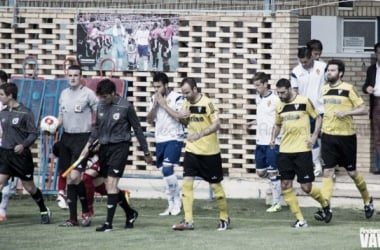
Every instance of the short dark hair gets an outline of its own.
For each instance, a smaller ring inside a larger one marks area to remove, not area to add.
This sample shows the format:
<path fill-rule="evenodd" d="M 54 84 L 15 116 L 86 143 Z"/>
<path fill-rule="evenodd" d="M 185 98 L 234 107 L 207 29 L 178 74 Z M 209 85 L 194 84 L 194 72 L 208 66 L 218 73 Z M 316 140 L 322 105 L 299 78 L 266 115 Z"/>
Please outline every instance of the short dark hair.
<path fill-rule="evenodd" d="M 377 51 L 378 48 L 379 50 L 380 46 L 380 42 L 379 42 L 375 44 L 374 45 L 374 50 L 375 54 Z"/>
<path fill-rule="evenodd" d="M 180 86 L 182 87 L 183 85 L 187 83 L 192 88 L 190 89 L 197 88 L 197 84 L 194 78 L 189 77 L 185 77 L 187 78 L 184 78 L 181 82 Z"/>
<path fill-rule="evenodd" d="M 116 93 L 116 86 L 114 82 L 107 78 L 101 81 L 97 84 L 96 93 L 99 96 L 109 94 Z"/>
<path fill-rule="evenodd" d="M 156 72 L 153 77 L 153 82 L 160 82 L 164 84 L 168 84 L 169 83 L 169 79 L 167 75 L 165 73 L 161 72 Z"/>
<path fill-rule="evenodd" d="M 307 42 L 306 46 L 311 50 L 317 50 L 321 51 L 323 50 L 323 46 L 321 41 L 316 39 L 314 39 L 310 40 L 309 42 Z"/>
<path fill-rule="evenodd" d="M 17 100 L 18 90 L 18 88 L 16 84 L 14 83 L 7 83 L 0 85 L 0 89 L 4 89 L 3 90 L 6 96 L 12 95 L 13 99 L 16 100 Z"/>
<path fill-rule="evenodd" d="M 281 79 L 277 81 L 276 86 L 277 88 L 286 87 L 284 88 L 289 89 L 291 87 L 291 83 L 288 79 L 282 78 Z"/>
<path fill-rule="evenodd" d="M 79 70 L 80 71 L 80 75 L 82 75 L 82 70 L 80 65 L 70 65 L 68 68 L 68 70 Z"/>
<path fill-rule="evenodd" d="M 6 72 L 2 70 L 0 70 L 0 81 L 4 83 L 7 83 L 8 79 L 8 76 Z"/>
<path fill-rule="evenodd" d="M 326 66 L 326 72 L 327 70 L 329 65 L 337 65 L 338 67 L 338 71 L 341 72 L 342 72 L 342 78 L 345 72 L 345 63 L 344 65 L 343 61 L 337 59 L 333 59 L 329 61 L 328 62 Z"/>
<path fill-rule="evenodd" d="M 311 58 L 311 50 L 306 47 L 302 47 L 298 49 L 298 58 Z"/>
<path fill-rule="evenodd" d="M 269 79 L 270 78 L 268 74 L 266 74 L 263 72 L 257 72 L 252 78 L 252 84 L 255 81 L 260 81 L 262 83 L 267 83 Z"/>

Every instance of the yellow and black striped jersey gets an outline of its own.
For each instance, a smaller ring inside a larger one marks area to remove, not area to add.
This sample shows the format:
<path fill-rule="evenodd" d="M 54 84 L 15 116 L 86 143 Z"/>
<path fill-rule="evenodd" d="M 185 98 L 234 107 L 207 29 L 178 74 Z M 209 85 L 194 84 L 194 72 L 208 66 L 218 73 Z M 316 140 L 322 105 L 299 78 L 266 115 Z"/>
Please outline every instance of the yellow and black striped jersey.
<path fill-rule="evenodd" d="M 308 98 L 303 96 L 297 95 L 295 99 L 289 103 L 279 102 L 276 107 L 275 124 L 282 126 L 282 137 L 280 145 L 280 152 L 285 153 L 291 153 L 306 152 L 312 150 L 307 146 L 307 141 L 310 137 L 310 117 L 315 118 L 319 115 L 315 108 L 311 102 Z"/>

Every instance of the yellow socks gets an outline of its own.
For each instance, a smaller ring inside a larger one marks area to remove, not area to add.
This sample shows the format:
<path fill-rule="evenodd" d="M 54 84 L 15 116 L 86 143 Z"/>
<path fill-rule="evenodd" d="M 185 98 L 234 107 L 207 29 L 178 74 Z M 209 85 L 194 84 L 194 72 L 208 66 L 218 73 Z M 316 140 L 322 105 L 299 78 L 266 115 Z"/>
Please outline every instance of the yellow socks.
<path fill-rule="evenodd" d="M 193 222 L 193 202 L 194 198 L 193 187 L 193 181 L 191 180 L 183 180 L 183 192 L 182 196 L 183 208 L 185 216 L 185 221 L 188 222 Z"/>
<path fill-rule="evenodd" d="M 364 204 L 369 204 L 367 203 L 371 200 L 370 199 L 369 193 L 367 189 L 366 183 L 361 175 L 357 175 L 353 180 L 356 185 L 357 188 L 361 194 L 362 198 L 364 202 Z"/>
<path fill-rule="evenodd" d="M 214 193 L 215 199 L 220 211 L 220 219 L 224 220 L 228 220 L 227 205 L 227 203 L 225 193 L 221 183 L 216 183 L 218 184 L 211 184 L 211 188 L 212 188 Z"/>
<path fill-rule="evenodd" d="M 291 211 L 299 221 L 304 221 L 304 218 L 300 209 L 296 195 L 292 188 L 288 188 L 290 189 L 283 190 L 283 196 L 285 201 L 288 205 Z"/>
<path fill-rule="evenodd" d="M 321 192 L 323 197 L 327 200 L 330 201 L 330 200 L 332 196 L 333 188 L 334 184 L 333 179 L 332 177 L 323 177 L 322 180 Z"/>
<path fill-rule="evenodd" d="M 312 198 L 319 202 L 323 208 L 327 206 L 328 204 L 327 200 L 326 199 L 322 194 L 320 189 L 317 187 L 313 185 L 311 190 L 309 194 Z"/>

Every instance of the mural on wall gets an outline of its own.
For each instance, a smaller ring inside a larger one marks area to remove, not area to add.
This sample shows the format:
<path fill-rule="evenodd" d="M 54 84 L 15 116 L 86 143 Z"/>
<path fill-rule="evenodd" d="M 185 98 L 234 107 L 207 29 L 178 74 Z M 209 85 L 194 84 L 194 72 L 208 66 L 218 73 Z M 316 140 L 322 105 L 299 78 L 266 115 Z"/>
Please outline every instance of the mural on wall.
<path fill-rule="evenodd" d="M 76 18 L 77 26 L 77 54 L 78 60 L 82 66 L 83 70 L 97 70 L 101 69 L 105 70 L 124 71 L 176 71 L 178 67 L 178 15 L 172 15 L 130 14 L 104 14 L 95 13 L 91 14 L 78 14 Z"/>

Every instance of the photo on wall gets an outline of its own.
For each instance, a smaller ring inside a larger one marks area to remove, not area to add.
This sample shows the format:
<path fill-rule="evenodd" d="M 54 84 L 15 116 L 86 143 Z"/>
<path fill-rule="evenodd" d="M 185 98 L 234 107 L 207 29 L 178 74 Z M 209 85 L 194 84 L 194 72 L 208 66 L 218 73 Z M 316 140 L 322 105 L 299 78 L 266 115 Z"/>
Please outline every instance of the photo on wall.
<path fill-rule="evenodd" d="M 119 14 L 79 13 L 76 18 L 77 28 L 77 57 L 79 62 L 82 66 L 83 70 L 130 71 L 166 71 L 164 72 L 176 71 L 178 67 L 178 27 L 179 23 L 177 15 L 128 14 Z"/>

